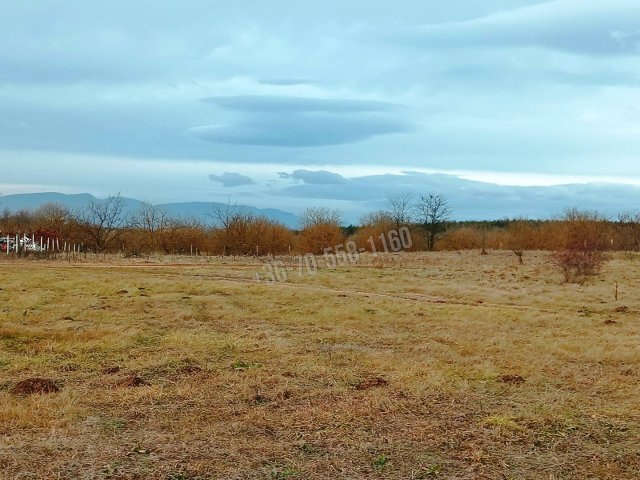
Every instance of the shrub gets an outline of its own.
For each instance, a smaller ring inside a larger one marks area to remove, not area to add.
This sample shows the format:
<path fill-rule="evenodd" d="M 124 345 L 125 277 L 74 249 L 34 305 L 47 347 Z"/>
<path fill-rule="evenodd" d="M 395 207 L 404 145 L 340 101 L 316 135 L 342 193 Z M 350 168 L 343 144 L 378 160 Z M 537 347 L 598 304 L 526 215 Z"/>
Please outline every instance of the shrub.
<path fill-rule="evenodd" d="M 602 251 L 604 246 L 606 245 L 602 219 L 596 213 L 582 212 L 572 208 L 566 212 L 563 219 L 563 246 L 552 254 L 552 261 L 562 272 L 566 282 L 581 283 L 591 276 L 597 275 L 606 259 Z"/>
<path fill-rule="evenodd" d="M 566 282 L 575 283 L 583 283 L 587 278 L 598 274 L 605 260 L 604 254 L 598 250 L 592 249 L 580 249 L 571 248 L 558 251 L 553 253 L 552 258 L 554 263 L 562 272 Z"/>

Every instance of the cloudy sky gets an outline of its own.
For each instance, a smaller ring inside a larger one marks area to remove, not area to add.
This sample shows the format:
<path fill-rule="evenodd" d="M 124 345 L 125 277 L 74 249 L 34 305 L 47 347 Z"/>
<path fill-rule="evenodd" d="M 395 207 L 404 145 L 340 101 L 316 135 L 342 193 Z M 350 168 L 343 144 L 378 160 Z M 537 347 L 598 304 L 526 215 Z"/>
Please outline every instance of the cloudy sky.
<path fill-rule="evenodd" d="M 640 208 L 640 3 L 636 0 L 452 0 L 443 3 L 420 0 L 326 0 L 319 2 L 292 0 L 187 0 L 176 2 L 110 0 L 98 3 L 82 0 L 25 0 L 3 3 L 0 19 L 0 192 L 4 194 L 42 191 L 87 192 L 100 196 L 116 193 L 154 202 L 227 200 L 299 213 L 306 205 L 325 205 L 341 209 L 349 219 L 384 204 L 384 195 L 402 191 L 443 193 L 450 199 L 458 218 L 497 218 L 520 215 L 547 217 L 570 205 L 612 211 Z"/>

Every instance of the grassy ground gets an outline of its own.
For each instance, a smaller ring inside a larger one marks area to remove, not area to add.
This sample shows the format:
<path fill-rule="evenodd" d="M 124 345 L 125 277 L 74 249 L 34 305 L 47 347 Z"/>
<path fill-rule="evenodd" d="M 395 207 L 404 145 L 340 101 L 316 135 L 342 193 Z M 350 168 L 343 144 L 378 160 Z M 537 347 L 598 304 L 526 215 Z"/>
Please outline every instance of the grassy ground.
<path fill-rule="evenodd" d="M 631 479 L 640 477 L 640 324 L 640 262 L 621 253 L 608 264 L 602 276 L 582 286 L 563 284 L 542 253 L 526 254 L 524 267 L 505 251 L 483 256 L 471 252 L 409 255 L 385 268 L 354 266 L 300 277 L 292 270 L 288 283 L 257 283 L 252 278 L 261 269 L 256 263 L 213 261 L 189 264 L 113 262 L 101 264 L 23 261 L 0 263 L 0 478 L 227 479 L 567 479 Z M 54 380 L 58 393 L 23 395 L 12 391 L 19 381 L 35 377 Z M 619 283 L 619 300 L 614 299 L 615 282 Z"/>

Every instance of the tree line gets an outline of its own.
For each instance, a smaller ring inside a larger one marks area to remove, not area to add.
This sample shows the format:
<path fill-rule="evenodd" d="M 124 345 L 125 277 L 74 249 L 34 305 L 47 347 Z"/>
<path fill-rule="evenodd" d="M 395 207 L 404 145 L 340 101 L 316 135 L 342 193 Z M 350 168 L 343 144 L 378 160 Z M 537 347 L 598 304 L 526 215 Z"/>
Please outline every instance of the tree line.
<path fill-rule="evenodd" d="M 556 219 L 548 220 L 517 219 L 479 222 L 451 221 L 452 211 L 444 195 L 402 193 L 385 197 L 385 207 L 364 216 L 357 225 L 344 226 L 339 211 L 321 207 L 309 208 L 302 214 L 300 228 L 295 230 L 269 218 L 258 216 L 240 206 L 229 204 L 221 208 L 212 209 L 207 222 L 193 218 L 172 216 L 160 207 L 145 202 L 136 212 L 126 213 L 124 200 L 118 195 L 90 203 L 82 209 L 72 210 L 56 203 L 45 204 L 36 210 L 12 212 L 5 210 L 0 214 L 0 236 L 7 234 L 41 232 L 82 245 L 85 250 L 98 253 L 118 252 L 128 255 L 148 255 L 152 253 L 177 254 L 198 253 L 210 255 L 277 255 L 299 253 L 323 254 L 324 250 L 352 240 L 364 251 L 385 251 L 384 237 L 387 232 L 404 228 L 412 234 L 411 251 L 454 250 L 478 249 L 482 252 L 498 249 L 511 250 L 523 262 L 523 252 L 531 250 L 559 251 L 568 249 L 601 251 L 616 250 L 638 251 L 640 247 L 640 213 L 623 213 L 612 219 L 598 213 L 570 209 Z"/>

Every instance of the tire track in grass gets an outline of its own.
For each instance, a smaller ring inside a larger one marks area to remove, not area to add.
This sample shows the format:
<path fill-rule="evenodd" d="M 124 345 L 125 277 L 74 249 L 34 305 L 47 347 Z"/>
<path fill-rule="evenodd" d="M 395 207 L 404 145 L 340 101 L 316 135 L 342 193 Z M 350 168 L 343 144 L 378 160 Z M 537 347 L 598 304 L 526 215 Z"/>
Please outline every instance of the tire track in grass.
<path fill-rule="evenodd" d="M 268 282 L 240 276 L 231 276 L 184 272 L 184 273 L 171 272 L 171 270 L 179 270 L 200 268 L 211 269 L 218 267 L 218 265 L 196 264 L 130 264 L 126 265 L 91 263 L 70 264 L 54 266 L 62 270 L 84 269 L 105 270 L 146 270 L 151 273 L 165 277 L 186 278 L 191 277 L 206 280 L 212 280 L 237 284 L 267 285 L 276 288 L 290 288 L 304 290 L 312 292 L 361 297 L 366 298 L 378 298 L 426 303 L 436 305 L 451 305 L 467 307 L 507 309 L 522 311 L 530 311 L 550 314 L 573 313 L 573 310 L 566 309 L 560 310 L 551 310 L 546 308 L 527 305 L 521 305 L 486 302 L 481 303 L 412 293 L 408 294 L 397 294 L 355 290 L 342 290 L 324 286 L 300 283 L 280 282 Z M 222 265 L 225 266 L 252 272 L 263 264 L 240 264 L 236 265 Z M 20 264 L 21 269 L 27 266 L 41 268 L 43 265 L 32 264 Z M 6 265 L 18 265 L 15 263 L 6 263 Z"/>

